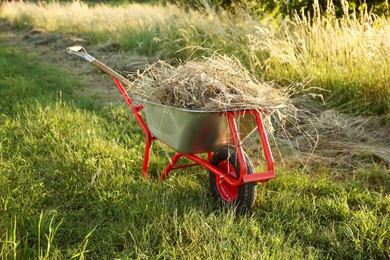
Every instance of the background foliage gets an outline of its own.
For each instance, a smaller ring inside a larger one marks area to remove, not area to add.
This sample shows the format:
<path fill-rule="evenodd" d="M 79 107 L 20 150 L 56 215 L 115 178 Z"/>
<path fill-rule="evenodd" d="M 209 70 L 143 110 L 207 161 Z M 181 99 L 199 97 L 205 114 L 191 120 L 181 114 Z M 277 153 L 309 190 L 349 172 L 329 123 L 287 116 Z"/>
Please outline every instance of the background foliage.
<path fill-rule="evenodd" d="M 83 0 L 81 1 L 92 5 L 99 4 L 110 4 L 119 5 L 135 3 L 162 4 L 171 3 L 187 9 L 190 8 L 200 10 L 204 9 L 205 5 L 217 8 L 221 7 L 225 9 L 233 10 L 238 7 L 248 9 L 257 14 L 272 13 L 275 15 L 287 16 L 292 15 L 296 12 L 300 13 L 305 12 L 314 13 L 313 5 L 318 2 L 322 10 L 326 10 L 328 4 L 328 0 L 259 0 L 261 1 L 255 0 Z M 390 6 L 387 0 L 368 0 L 364 1 L 358 0 L 349 0 L 349 10 L 366 8 L 371 11 L 379 15 L 383 14 L 388 15 L 390 14 Z M 343 8 L 342 1 L 333 1 L 338 16 L 342 16 L 343 12 Z M 42 0 L 24 0 L 26 2 L 42 2 Z M 71 2 L 74 0 L 58 0 L 58 2 Z M 10 2 L 10 0 L 0 0 L 0 4 L 3 2 Z M 44 0 L 47 2 L 53 2 L 53 0 Z M 24 1 L 22 0 L 12 0 L 13 1 Z"/>

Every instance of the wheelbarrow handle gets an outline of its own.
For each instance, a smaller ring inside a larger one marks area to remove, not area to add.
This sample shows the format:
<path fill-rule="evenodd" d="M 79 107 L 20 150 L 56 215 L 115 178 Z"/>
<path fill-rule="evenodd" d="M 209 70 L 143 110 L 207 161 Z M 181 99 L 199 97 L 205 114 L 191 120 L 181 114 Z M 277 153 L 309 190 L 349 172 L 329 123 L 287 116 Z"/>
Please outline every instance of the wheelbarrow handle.
<path fill-rule="evenodd" d="M 82 58 L 83 58 L 89 62 L 91 62 L 95 60 L 95 58 L 88 54 L 85 48 L 81 46 L 73 46 L 66 48 L 66 51 L 70 54 L 78 56 Z"/>
<path fill-rule="evenodd" d="M 127 79 L 109 67 L 103 63 L 99 61 L 89 54 L 88 53 L 84 47 L 80 46 L 72 46 L 65 49 L 70 54 L 78 56 L 84 59 L 89 62 L 100 70 L 113 78 L 117 79 L 118 80 L 123 84 L 133 87 L 133 84 Z"/>

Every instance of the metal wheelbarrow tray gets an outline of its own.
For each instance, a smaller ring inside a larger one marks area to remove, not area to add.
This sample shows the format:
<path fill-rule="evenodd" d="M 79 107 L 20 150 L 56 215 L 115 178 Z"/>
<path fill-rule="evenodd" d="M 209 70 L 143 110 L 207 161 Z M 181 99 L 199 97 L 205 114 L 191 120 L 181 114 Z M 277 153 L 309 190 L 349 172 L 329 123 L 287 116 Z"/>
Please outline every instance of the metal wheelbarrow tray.
<path fill-rule="evenodd" d="M 135 106 L 132 99 L 126 91 L 123 85 L 133 86 L 128 80 L 87 53 L 80 45 L 67 48 L 68 53 L 81 57 L 89 62 L 111 77 L 140 125 L 146 137 L 145 141 L 144 158 L 142 168 L 143 177 L 148 177 L 148 169 L 151 145 L 154 140 L 159 140 L 166 144 L 176 151 L 160 177 L 161 181 L 167 177 L 171 170 L 201 165 L 209 171 L 209 180 L 212 193 L 221 205 L 234 205 L 240 209 L 249 209 L 253 207 L 256 197 L 257 182 L 265 182 L 276 177 L 274 170 L 274 160 L 272 155 L 262 119 L 263 110 L 252 110 L 210 111 L 188 110 L 145 101 Z M 258 130 L 268 168 L 266 172 L 255 173 L 251 161 L 242 149 L 242 141 L 257 129 Z M 186 157 L 195 163 L 180 165 L 175 165 L 181 157 Z M 207 153 L 207 159 L 200 157 L 201 153 Z M 144 112 L 145 120 L 141 115 L 140 111 Z"/>
<path fill-rule="evenodd" d="M 212 111 L 190 110 L 182 109 L 150 102 L 144 101 L 144 112 L 148 126 L 152 134 L 160 140 L 178 152 L 189 154 L 195 154 L 215 151 L 218 148 L 224 145 L 235 144 L 231 135 L 227 118 L 223 116 L 221 111 Z M 238 126 L 238 133 L 242 141 L 255 130 L 256 124 L 253 116 L 243 114 L 242 116 L 236 117 L 236 122 Z"/>

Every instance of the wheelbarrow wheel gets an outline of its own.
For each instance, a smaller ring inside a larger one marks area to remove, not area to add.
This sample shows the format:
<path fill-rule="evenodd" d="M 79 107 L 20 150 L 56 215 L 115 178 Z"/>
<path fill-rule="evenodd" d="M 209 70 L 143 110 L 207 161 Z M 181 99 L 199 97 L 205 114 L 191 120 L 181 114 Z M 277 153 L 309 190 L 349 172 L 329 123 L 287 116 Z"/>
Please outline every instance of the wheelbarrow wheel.
<path fill-rule="evenodd" d="M 212 193 L 222 206 L 231 205 L 237 206 L 238 210 L 243 210 L 252 208 L 255 202 L 257 187 L 257 183 L 245 183 L 237 187 L 231 186 L 225 181 L 222 176 L 217 175 L 210 171 L 209 172 L 209 180 Z M 240 167 L 234 146 L 228 145 L 220 148 L 214 153 L 211 160 L 211 164 L 224 172 L 229 176 L 236 179 L 240 178 Z M 247 174 L 251 174 L 254 172 L 253 165 L 245 153 L 244 157 L 247 167 Z"/>

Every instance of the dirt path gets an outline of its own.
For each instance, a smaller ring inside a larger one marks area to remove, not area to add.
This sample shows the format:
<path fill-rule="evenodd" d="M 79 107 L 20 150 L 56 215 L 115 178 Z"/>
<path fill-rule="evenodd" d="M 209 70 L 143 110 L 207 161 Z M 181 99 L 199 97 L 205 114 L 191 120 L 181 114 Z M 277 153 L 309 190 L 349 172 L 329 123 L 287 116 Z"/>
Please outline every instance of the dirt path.
<path fill-rule="evenodd" d="M 18 30 L 11 28 L 6 22 L 0 22 L 0 37 L 4 39 L 9 45 L 14 46 L 27 53 L 32 53 L 36 54 L 39 61 L 69 70 L 73 73 L 76 79 L 84 83 L 85 87 L 82 94 L 98 96 L 101 101 L 109 103 L 121 102 L 122 98 L 115 86 L 108 76 L 100 72 L 88 63 L 81 59 L 70 55 L 66 53 L 66 47 L 77 45 L 85 46 L 91 54 L 111 67 L 125 73 L 133 73 L 139 70 L 144 70 L 153 59 L 133 55 L 131 56 L 124 55 L 120 50 L 118 46 L 114 44 L 105 46 L 91 46 L 88 38 L 83 36 L 78 36 L 66 35 L 59 33 L 49 33 L 39 30 Z"/>
<path fill-rule="evenodd" d="M 289 130 L 290 140 L 288 145 L 285 140 L 280 140 L 280 143 L 294 147 L 296 156 L 286 159 L 285 164 L 294 167 L 299 163 L 306 165 L 326 164 L 334 167 L 347 169 L 369 165 L 375 163 L 384 164 L 390 170 L 390 122 L 382 123 L 385 119 L 346 115 L 333 110 L 327 110 L 307 99 L 297 103 L 304 104 L 298 114 L 299 126 Z M 102 102 L 113 103 L 121 102 L 122 98 L 108 76 L 100 72 L 89 64 L 79 58 L 68 55 L 65 51 L 66 47 L 74 45 L 81 45 L 86 47 L 91 54 L 111 67 L 127 73 L 134 73 L 138 70 L 144 70 L 155 58 L 137 56 L 121 52 L 119 46 L 115 44 L 104 46 L 98 46 L 90 44 L 90 40 L 84 36 L 65 35 L 58 33 L 49 33 L 37 30 L 27 30 L 21 31 L 12 28 L 4 22 L 0 22 L 0 37 L 11 45 L 16 46 L 24 52 L 35 53 L 40 61 L 55 66 L 64 68 L 74 73 L 74 77 L 83 83 L 85 87 L 82 92 L 83 95 L 99 97 Z"/>

